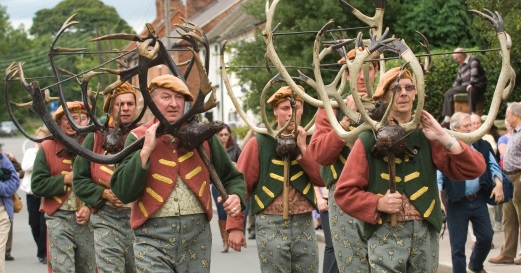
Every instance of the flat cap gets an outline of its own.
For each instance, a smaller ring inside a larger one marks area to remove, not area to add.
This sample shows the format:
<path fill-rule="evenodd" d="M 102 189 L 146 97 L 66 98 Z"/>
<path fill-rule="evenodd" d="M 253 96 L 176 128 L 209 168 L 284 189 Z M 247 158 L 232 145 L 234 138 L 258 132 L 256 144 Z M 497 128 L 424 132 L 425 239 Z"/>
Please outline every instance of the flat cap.
<path fill-rule="evenodd" d="M 274 108 L 275 107 L 280 103 L 284 101 L 289 99 L 291 95 L 291 87 L 289 86 L 284 86 L 280 88 L 267 100 L 267 103 L 271 104 Z M 295 100 L 297 100 L 303 103 L 304 103 L 304 100 L 299 96 L 295 93 Z M 304 88 L 302 86 L 298 85 L 298 86 L 301 90 L 305 92 Z"/>
<path fill-rule="evenodd" d="M 398 76 L 400 72 L 400 67 L 394 67 L 386 72 L 381 78 L 378 84 L 375 94 L 373 95 L 373 99 L 376 100 L 380 99 L 385 93 L 385 92 L 390 85 L 395 81 Z M 403 79 L 407 78 L 413 80 L 411 74 L 409 70 L 405 69 L 403 75 L 402 73 L 401 79 Z"/>
<path fill-rule="evenodd" d="M 124 94 L 129 93 L 133 95 L 135 100 L 136 100 L 136 92 L 134 88 L 130 83 L 126 82 L 124 82 L 114 90 L 106 95 L 103 107 L 103 111 L 106 113 L 109 113 L 110 109 L 109 110 L 111 102 L 112 104 L 113 99 L 120 95 Z"/>
<path fill-rule="evenodd" d="M 71 113 L 86 113 L 86 110 L 84 106 L 83 102 L 77 101 L 71 101 L 73 102 L 68 102 L 66 103 L 67 107 Z M 59 121 L 65 112 L 64 111 L 63 107 L 60 105 L 54 113 L 52 117 L 55 122 L 59 123 Z"/>
<path fill-rule="evenodd" d="M 157 77 L 152 80 L 149 86 L 148 92 L 152 92 L 159 87 L 167 88 L 173 91 L 184 95 L 189 101 L 193 102 L 194 98 L 185 83 L 179 78 L 172 75 L 166 74 L 168 75 L 162 75 Z"/>

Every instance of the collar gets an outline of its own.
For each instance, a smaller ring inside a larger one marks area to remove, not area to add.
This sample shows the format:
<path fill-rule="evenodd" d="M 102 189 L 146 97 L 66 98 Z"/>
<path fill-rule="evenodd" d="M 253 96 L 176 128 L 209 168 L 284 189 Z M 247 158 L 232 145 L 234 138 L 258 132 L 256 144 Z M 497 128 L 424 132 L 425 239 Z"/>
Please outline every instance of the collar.
<path fill-rule="evenodd" d="M 464 61 L 464 64 L 468 64 L 469 62 L 470 57 L 468 54 Z"/>

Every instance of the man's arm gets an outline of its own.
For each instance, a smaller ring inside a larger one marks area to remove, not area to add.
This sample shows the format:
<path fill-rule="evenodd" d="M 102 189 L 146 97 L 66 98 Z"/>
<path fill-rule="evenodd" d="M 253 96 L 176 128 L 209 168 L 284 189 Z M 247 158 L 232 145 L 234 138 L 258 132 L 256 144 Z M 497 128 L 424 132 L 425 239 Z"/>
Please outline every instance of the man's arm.
<path fill-rule="evenodd" d="M 59 196 L 65 194 L 67 190 L 65 182 L 65 175 L 61 174 L 59 175 L 51 176 L 51 172 L 45 156 L 45 152 L 42 146 L 38 151 L 34 164 L 33 169 L 33 173 L 31 179 L 31 188 L 33 192 L 36 196 L 45 197 Z"/>
<path fill-rule="evenodd" d="M 319 109 L 315 123 L 315 130 L 312 137 L 308 147 L 310 154 L 320 165 L 324 166 L 328 166 L 333 164 L 337 159 L 342 149 L 346 146 L 346 142 L 340 138 L 330 125 L 325 109 Z"/>
<path fill-rule="evenodd" d="M 80 200 L 89 205 L 95 208 L 101 199 L 101 196 L 105 187 L 102 186 L 92 181 L 91 177 L 91 173 L 90 162 L 86 159 L 80 156 L 77 156 L 73 166 L 73 190 L 75 194 Z M 93 150 L 94 140 L 94 134 L 90 133 L 85 139 L 82 145 L 85 149 Z M 108 183 L 111 181 L 105 181 Z"/>
<path fill-rule="evenodd" d="M 0 196 L 3 197 L 9 197 L 13 195 L 17 190 L 20 184 L 20 181 L 15 169 L 13 165 L 4 153 L 3 159 L 2 157 L 1 162 L 1 168 L 7 169 L 12 172 L 11 173 L 10 178 L 4 180 L 0 182 Z"/>
<path fill-rule="evenodd" d="M 122 203 L 126 204 L 135 201 L 141 196 L 144 190 L 147 178 L 149 165 L 147 162 L 143 169 L 140 155 L 141 149 L 140 149 L 125 158 L 119 165 L 114 172 L 111 178 L 110 184 L 113 192 Z M 137 137 L 131 132 L 127 137 L 125 147 L 136 141 Z"/>

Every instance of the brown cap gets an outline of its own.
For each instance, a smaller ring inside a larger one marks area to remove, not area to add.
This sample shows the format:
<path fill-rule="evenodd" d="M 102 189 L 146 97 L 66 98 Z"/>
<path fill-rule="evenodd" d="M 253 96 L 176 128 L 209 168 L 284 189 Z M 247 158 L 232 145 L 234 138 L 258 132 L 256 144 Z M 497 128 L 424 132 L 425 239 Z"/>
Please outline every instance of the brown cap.
<path fill-rule="evenodd" d="M 373 99 L 376 100 L 380 99 L 385 93 L 385 92 L 390 85 L 395 81 L 398 76 L 400 72 L 400 67 L 396 67 L 389 70 L 383 75 L 378 84 L 375 94 L 373 95 Z M 405 69 L 403 75 L 402 73 L 401 79 L 403 79 L 407 78 L 413 80 L 411 74 L 409 70 Z"/>
<path fill-rule="evenodd" d="M 351 50 L 347 53 L 347 57 L 350 61 L 351 60 L 355 59 L 356 55 L 356 51 L 357 50 L 353 49 Z M 346 58 L 345 56 L 341 58 L 338 62 L 339 63 L 344 63 L 346 62 Z"/>
<path fill-rule="evenodd" d="M 280 103 L 284 101 L 289 99 L 291 95 L 291 87 L 289 86 L 284 86 L 280 88 L 267 100 L 267 103 L 271 104 L 274 108 L 275 107 Z M 295 100 L 297 100 L 303 103 L 304 103 L 303 99 L 300 97 L 295 93 Z M 298 86 L 301 90 L 305 92 L 304 88 L 302 86 L 298 85 Z"/>
<path fill-rule="evenodd" d="M 112 104 L 113 99 L 120 95 L 124 94 L 129 93 L 133 95 L 135 100 L 136 100 L 136 92 L 132 85 L 128 82 L 124 82 L 119 86 L 112 92 L 108 93 L 105 97 L 104 105 L 103 106 L 103 110 L 105 113 L 109 113 L 109 109 L 111 102 Z"/>
<path fill-rule="evenodd" d="M 153 79 L 150 84 L 148 90 L 148 92 L 152 92 L 159 87 L 161 87 L 166 88 L 178 93 L 185 95 L 186 98 L 190 101 L 194 101 L 193 95 L 190 92 L 188 88 L 184 82 L 177 77 L 176 77 L 172 75 L 162 75 Z"/>
<path fill-rule="evenodd" d="M 86 113 L 86 110 L 84 106 L 83 102 L 77 101 L 73 101 L 71 102 L 67 102 L 67 107 L 71 113 L 71 114 L 76 113 Z M 59 123 L 59 121 L 62 117 L 65 112 L 64 111 L 63 107 L 60 105 L 54 113 L 52 117 L 55 122 Z"/>

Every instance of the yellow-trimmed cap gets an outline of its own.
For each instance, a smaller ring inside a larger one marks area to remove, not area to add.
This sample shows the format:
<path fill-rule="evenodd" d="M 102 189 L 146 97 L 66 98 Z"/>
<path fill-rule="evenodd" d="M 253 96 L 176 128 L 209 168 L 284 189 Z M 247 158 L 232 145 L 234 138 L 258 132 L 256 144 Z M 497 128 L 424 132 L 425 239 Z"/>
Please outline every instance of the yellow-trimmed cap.
<path fill-rule="evenodd" d="M 373 95 L 373 99 L 376 100 L 380 99 L 385 93 L 385 92 L 391 83 L 395 81 L 400 72 L 400 67 L 396 67 L 389 70 L 383 75 L 378 84 L 375 94 Z M 407 78 L 413 80 L 411 74 L 409 70 L 405 69 L 403 75 L 402 73 L 401 79 L 403 79 Z"/>
<path fill-rule="evenodd" d="M 104 105 L 103 106 L 103 110 L 105 113 L 109 113 L 110 109 L 109 110 L 110 105 L 114 98 L 115 98 L 120 95 L 124 94 L 129 93 L 133 95 L 135 100 L 136 100 L 136 92 L 134 88 L 130 83 L 126 82 L 124 82 L 119 86 L 112 92 L 108 93 L 105 97 Z"/>
<path fill-rule="evenodd" d="M 271 104 L 274 108 L 275 107 L 280 103 L 284 101 L 289 99 L 291 95 L 291 87 L 289 86 L 284 86 L 280 88 L 267 100 L 267 103 Z M 304 100 L 299 96 L 295 93 L 295 100 L 297 100 L 303 103 L 304 103 Z M 305 92 L 304 88 L 302 86 L 298 85 L 299 88 L 304 92 Z"/>
<path fill-rule="evenodd" d="M 84 106 L 83 102 L 77 101 L 73 101 L 71 102 L 67 102 L 67 107 L 71 113 L 86 113 L 86 110 Z M 54 113 L 52 117 L 55 122 L 59 123 L 59 122 L 61 118 L 64 114 L 65 113 L 63 107 L 60 105 Z"/>
<path fill-rule="evenodd" d="M 186 98 L 190 101 L 194 101 L 194 97 L 193 96 L 184 82 L 177 77 L 176 77 L 172 75 L 162 75 L 153 79 L 150 84 L 148 90 L 148 92 L 152 92 L 159 87 L 161 87 L 166 88 L 178 93 L 185 95 Z"/>

